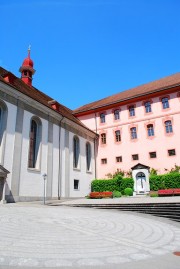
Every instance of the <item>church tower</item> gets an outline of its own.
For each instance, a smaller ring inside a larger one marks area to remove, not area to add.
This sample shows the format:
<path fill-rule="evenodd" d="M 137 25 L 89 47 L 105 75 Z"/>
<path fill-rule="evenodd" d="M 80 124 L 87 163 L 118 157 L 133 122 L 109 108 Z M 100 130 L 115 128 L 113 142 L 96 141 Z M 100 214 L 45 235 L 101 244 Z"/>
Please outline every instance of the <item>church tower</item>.
<path fill-rule="evenodd" d="M 30 58 L 30 47 L 29 45 L 28 52 L 28 57 L 24 59 L 24 60 L 21 67 L 20 66 L 19 72 L 21 72 L 21 78 L 24 82 L 30 86 L 32 86 L 32 76 L 35 72 L 35 69 L 33 69 L 33 65 L 34 65 L 32 60 Z"/>

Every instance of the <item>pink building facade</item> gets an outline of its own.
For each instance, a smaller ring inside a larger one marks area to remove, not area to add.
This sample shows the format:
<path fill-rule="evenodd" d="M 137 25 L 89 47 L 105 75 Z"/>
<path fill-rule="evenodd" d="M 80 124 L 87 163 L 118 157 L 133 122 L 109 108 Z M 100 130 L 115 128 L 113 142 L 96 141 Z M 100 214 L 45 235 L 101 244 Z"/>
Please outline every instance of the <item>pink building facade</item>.
<path fill-rule="evenodd" d="M 161 174 L 177 165 L 180 165 L 180 77 L 180 73 L 177 74 L 134 88 L 92 103 L 79 108 L 74 111 L 74 115 L 80 119 L 88 128 L 99 134 L 99 141 L 97 141 L 96 156 L 96 174 L 97 178 L 106 178 L 108 173 L 113 173 L 120 169 L 124 171 L 129 171 L 136 163 L 141 163 L 155 169 Z"/>

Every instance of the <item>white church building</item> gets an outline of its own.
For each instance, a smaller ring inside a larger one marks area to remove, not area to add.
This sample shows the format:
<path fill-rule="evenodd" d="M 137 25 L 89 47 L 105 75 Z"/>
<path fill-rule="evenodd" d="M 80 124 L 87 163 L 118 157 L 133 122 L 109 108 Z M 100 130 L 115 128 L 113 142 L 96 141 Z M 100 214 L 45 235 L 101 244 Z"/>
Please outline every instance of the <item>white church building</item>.
<path fill-rule="evenodd" d="M 19 70 L 21 74 L 21 79 L 10 72 L 0 67 L 0 202 L 7 202 L 42 200 L 44 193 L 44 178 L 46 185 L 46 197 L 49 199 L 56 199 L 76 197 L 84 197 L 90 192 L 91 188 L 90 183 L 96 176 L 95 154 L 97 135 L 80 122 L 77 118 L 73 116 L 72 111 L 37 89 L 32 84 L 32 77 L 35 72 L 33 66 L 33 62 L 30 57 L 30 51 L 28 51 L 28 57 L 24 60 L 22 65 Z"/>

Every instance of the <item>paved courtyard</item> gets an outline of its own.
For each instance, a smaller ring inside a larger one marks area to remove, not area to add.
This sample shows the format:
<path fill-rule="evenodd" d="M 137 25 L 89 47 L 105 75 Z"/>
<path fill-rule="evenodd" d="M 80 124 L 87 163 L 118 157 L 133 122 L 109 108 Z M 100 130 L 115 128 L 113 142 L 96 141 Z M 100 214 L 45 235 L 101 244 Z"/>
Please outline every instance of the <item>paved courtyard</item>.
<path fill-rule="evenodd" d="M 62 269 L 67 268 L 79 269 L 86 268 L 95 268 L 112 269 L 116 268 L 131 269 L 139 268 L 176 269 L 180 269 L 180 257 L 172 255 L 173 251 L 180 251 L 180 224 L 163 219 L 139 214 L 126 213 L 115 210 L 106 210 L 86 208 L 75 208 L 64 206 L 45 206 L 38 204 L 24 204 L 19 203 L 15 204 L 0 205 L 0 268 L 58 268 Z"/>

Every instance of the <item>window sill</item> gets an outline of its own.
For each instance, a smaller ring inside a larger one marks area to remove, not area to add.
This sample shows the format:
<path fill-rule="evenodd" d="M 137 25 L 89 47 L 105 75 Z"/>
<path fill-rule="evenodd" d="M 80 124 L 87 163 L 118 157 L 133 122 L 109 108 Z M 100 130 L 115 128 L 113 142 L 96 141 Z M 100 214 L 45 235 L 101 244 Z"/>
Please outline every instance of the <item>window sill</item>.
<path fill-rule="evenodd" d="M 87 174 L 92 174 L 92 171 L 86 171 Z"/>
<path fill-rule="evenodd" d="M 76 171 L 80 172 L 82 170 L 79 168 L 73 168 L 74 171 Z"/>
<path fill-rule="evenodd" d="M 34 168 L 29 168 L 28 166 L 27 170 L 30 172 L 34 172 L 39 173 L 42 171 L 40 169 Z"/>

